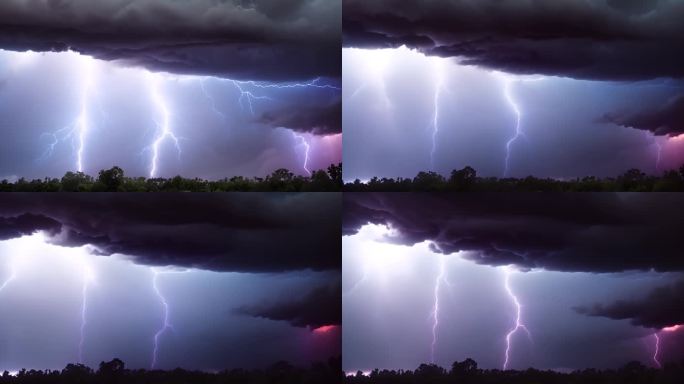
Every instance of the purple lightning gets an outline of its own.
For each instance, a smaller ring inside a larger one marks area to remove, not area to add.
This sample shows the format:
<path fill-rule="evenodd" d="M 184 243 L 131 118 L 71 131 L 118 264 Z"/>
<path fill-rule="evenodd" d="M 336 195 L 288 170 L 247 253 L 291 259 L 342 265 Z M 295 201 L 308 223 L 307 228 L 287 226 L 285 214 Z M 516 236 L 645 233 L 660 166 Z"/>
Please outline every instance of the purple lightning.
<path fill-rule="evenodd" d="M 679 324 L 674 326 L 665 327 L 660 330 L 653 333 L 654 341 L 655 341 L 654 348 L 654 353 L 652 359 L 659 369 L 662 367 L 661 363 L 659 359 L 660 347 L 660 333 L 663 332 L 667 333 L 674 332 L 678 331 L 678 330 L 683 328 L 684 326 Z"/>
<path fill-rule="evenodd" d="M 653 335 L 655 339 L 655 349 L 653 357 L 653 360 L 658 367 L 659 368 L 661 368 L 661 363 L 658 358 L 659 350 L 660 339 L 657 331 Z"/>
<path fill-rule="evenodd" d="M 522 322 L 522 306 L 519 301 L 517 297 L 513 292 L 510 286 L 510 280 L 511 272 L 506 268 L 505 283 L 505 288 L 514 305 L 516 309 L 516 315 L 515 326 L 507 333 L 506 338 L 505 360 L 503 364 L 503 370 L 507 370 L 509 362 L 510 353 L 511 347 L 511 339 L 516 332 L 521 329 L 525 331 L 530 339 L 531 337 L 530 332 Z"/>
<path fill-rule="evenodd" d="M 88 267 L 84 267 L 84 277 L 82 289 L 81 321 L 80 330 L 80 339 L 78 347 L 78 360 L 79 364 L 83 364 L 83 348 L 85 340 L 85 329 L 87 322 L 87 291 L 89 285 L 94 279 L 94 275 L 92 271 Z"/>
<path fill-rule="evenodd" d="M 435 362 L 435 349 L 438 339 L 437 335 L 437 331 L 439 326 L 439 293 L 441 284 L 445 281 L 445 263 L 444 256 L 440 256 L 440 263 L 439 272 L 436 278 L 434 288 L 434 303 L 432 311 L 431 316 L 433 320 L 432 331 L 431 356 L 430 362 L 433 363 Z"/>
<path fill-rule="evenodd" d="M 430 165 L 432 170 L 434 171 L 435 165 L 435 155 L 437 147 L 437 137 L 439 133 L 439 124 L 440 112 L 439 108 L 440 104 L 440 97 L 442 92 L 443 86 L 443 79 L 441 75 L 440 75 L 437 81 L 434 97 L 434 108 L 432 124 L 433 129 L 432 134 L 432 146 L 430 154 Z"/>
<path fill-rule="evenodd" d="M 169 307 L 167 301 L 161 292 L 157 284 L 157 280 L 159 272 L 153 270 L 153 288 L 162 305 L 163 311 L 163 320 L 162 327 L 155 333 L 154 338 L 153 354 L 152 355 L 151 369 L 154 369 L 157 363 L 158 350 L 159 344 L 159 338 L 168 330 L 173 330 L 173 326 L 170 324 L 169 317 Z"/>
<path fill-rule="evenodd" d="M 298 134 L 294 131 L 292 131 L 292 134 L 295 140 L 299 140 L 300 141 L 302 146 L 304 146 L 304 158 L 302 168 L 310 177 L 312 174 L 308 166 L 310 154 L 310 145 L 304 136 L 300 134 Z"/>

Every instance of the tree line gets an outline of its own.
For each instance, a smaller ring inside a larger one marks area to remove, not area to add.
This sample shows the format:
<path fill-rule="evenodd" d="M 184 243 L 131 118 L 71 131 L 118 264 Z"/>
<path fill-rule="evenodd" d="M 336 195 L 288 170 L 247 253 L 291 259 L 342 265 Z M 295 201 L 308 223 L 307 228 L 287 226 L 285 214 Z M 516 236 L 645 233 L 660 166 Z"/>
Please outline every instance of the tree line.
<path fill-rule="evenodd" d="M 21 178 L 14 182 L 6 180 L 0 181 L 0 192 L 177 192 L 182 191 L 195 192 L 254 191 L 305 192 L 317 192 L 340 191 L 343 185 L 342 176 L 342 163 L 330 165 L 326 170 L 315 170 L 309 177 L 295 175 L 287 169 L 277 169 L 269 175 L 263 178 L 250 178 L 239 176 L 213 181 L 205 180 L 198 178 L 190 179 L 179 176 L 171 178 L 126 177 L 123 169 L 117 166 L 99 172 L 97 178 L 93 177 L 82 172 L 67 172 L 61 179 L 51 178 L 28 180 Z"/>
<path fill-rule="evenodd" d="M 0 376 L 0 384 L 52 384 L 56 383 L 73 384 L 117 383 L 128 384 L 188 384 L 212 384 L 225 383 L 258 384 L 272 383 L 287 384 L 328 384 L 341 382 L 343 375 L 341 368 L 341 357 L 330 358 L 327 362 L 315 363 L 307 368 L 300 368 L 283 361 L 277 363 L 266 369 L 245 370 L 241 369 L 228 370 L 215 373 L 196 371 L 190 371 L 178 368 L 170 371 L 138 369 L 134 370 L 126 369 L 124 362 L 117 358 L 107 362 L 101 362 L 98 369 L 94 370 L 82 364 L 69 364 L 62 370 L 22 370 L 13 375 L 6 371 Z"/>
<path fill-rule="evenodd" d="M 582 192 L 679 192 L 684 191 L 684 165 L 677 170 L 666 171 L 660 176 L 649 175 L 637 169 L 631 169 L 618 177 L 600 178 L 592 176 L 567 180 L 562 180 L 529 176 L 524 178 L 512 178 L 478 177 L 475 169 L 469 166 L 459 170 L 453 170 L 448 178 L 436 172 L 419 172 L 415 178 L 381 178 L 375 177 L 365 183 L 358 180 L 344 185 L 344 191 L 353 192 L 377 191 L 381 192 L 437 191 L 509 192 L 523 191 Z"/>
<path fill-rule="evenodd" d="M 487 370 L 479 369 L 477 363 L 470 358 L 462 362 L 455 361 L 449 370 L 434 364 L 421 364 L 415 371 L 409 370 L 374 370 L 367 375 L 360 372 L 346 377 L 344 383 L 349 384 L 469 384 L 482 383 L 493 384 L 497 383 L 514 384 L 659 384 L 674 384 L 684 382 L 684 360 L 680 363 L 668 363 L 661 369 L 649 368 L 636 361 L 630 362 L 619 369 L 600 370 L 596 369 L 587 369 L 564 373 L 550 370 L 544 371 L 531 368 L 523 371 L 509 370 L 504 371 L 497 369 Z"/>

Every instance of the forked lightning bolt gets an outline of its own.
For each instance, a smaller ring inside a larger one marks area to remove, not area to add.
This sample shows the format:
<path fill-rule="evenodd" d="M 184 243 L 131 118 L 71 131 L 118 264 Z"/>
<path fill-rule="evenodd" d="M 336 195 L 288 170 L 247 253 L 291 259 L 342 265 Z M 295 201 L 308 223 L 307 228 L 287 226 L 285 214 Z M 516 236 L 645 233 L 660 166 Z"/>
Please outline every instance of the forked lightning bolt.
<path fill-rule="evenodd" d="M 166 299 L 160 290 L 157 283 L 157 279 L 160 273 L 153 270 L 153 277 L 152 284 L 156 295 L 160 301 L 162 305 L 163 315 L 163 321 L 161 326 L 155 334 L 154 339 L 153 349 L 151 365 L 151 369 L 154 369 L 156 367 L 158 354 L 159 344 L 159 340 L 162 335 L 169 330 L 174 329 L 169 320 L 169 307 L 168 303 Z"/>
<path fill-rule="evenodd" d="M 516 314 L 515 319 L 515 324 L 513 328 L 508 332 L 506 336 L 506 340 L 505 359 L 503 365 L 503 370 L 507 370 L 509 362 L 511 347 L 511 338 L 521 329 L 527 333 L 528 337 L 532 338 L 531 337 L 530 333 L 526 326 L 522 323 L 522 306 L 519 301 L 517 297 L 513 292 L 510 286 L 510 280 L 511 272 L 507 268 L 505 278 L 505 288 L 507 293 L 515 307 Z"/>
<path fill-rule="evenodd" d="M 171 140 L 174 144 L 180 158 L 181 150 L 179 143 L 179 139 L 174 133 L 171 128 L 171 118 L 169 109 L 165 99 L 164 99 L 159 90 L 159 75 L 147 72 L 152 101 L 162 117 L 161 122 L 155 121 L 157 128 L 157 135 L 151 146 L 152 154 L 149 177 L 153 178 L 157 176 L 158 168 L 160 145 L 167 140 Z"/>
<path fill-rule="evenodd" d="M 445 281 L 445 263 L 444 256 L 440 256 L 440 263 L 439 272 L 436 278 L 434 288 L 434 302 L 432 311 L 431 316 L 433 320 L 432 331 L 431 354 L 431 358 L 430 362 L 433 363 L 435 362 L 435 350 L 438 340 L 439 314 L 440 307 L 439 304 L 439 299 L 440 287 Z"/>
<path fill-rule="evenodd" d="M 78 172 L 83 172 L 85 168 L 84 160 L 88 134 L 90 130 L 91 122 L 91 117 L 89 112 L 91 101 L 92 92 L 94 85 L 94 70 L 95 60 L 87 56 L 80 56 L 81 69 L 84 76 L 81 85 L 80 105 L 79 114 L 75 120 L 69 125 L 51 133 L 43 133 L 40 137 L 51 137 L 52 141 L 43 153 L 38 160 L 44 160 L 51 156 L 59 143 L 67 140 L 71 140 L 72 149 L 75 153 L 76 162 L 75 167 Z"/>
<path fill-rule="evenodd" d="M 295 131 L 292 131 L 293 136 L 295 140 L 299 140 L 304 148 L 304 159 L 303 161 L 302 168 L 310 177 L 312 174 L 308 166 L 310 154 L 310 145 L 304 136 L 296 133 Z"/>

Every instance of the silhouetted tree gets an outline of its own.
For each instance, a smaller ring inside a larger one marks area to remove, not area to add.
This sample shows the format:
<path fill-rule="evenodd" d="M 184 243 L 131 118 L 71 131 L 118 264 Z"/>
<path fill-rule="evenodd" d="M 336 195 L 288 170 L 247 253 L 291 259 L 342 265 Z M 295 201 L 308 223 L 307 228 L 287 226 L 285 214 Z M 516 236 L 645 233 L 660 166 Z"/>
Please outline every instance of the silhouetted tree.
<path fill-rule="evenodd" d="M 97 181 L 103 185 L 105 191 L 112 192 L 116 192 L 119 188 L 123 182 L 124 178 L 124 172 L 119 166 L 115 166 L 108 170 L 100 170 Z"/>

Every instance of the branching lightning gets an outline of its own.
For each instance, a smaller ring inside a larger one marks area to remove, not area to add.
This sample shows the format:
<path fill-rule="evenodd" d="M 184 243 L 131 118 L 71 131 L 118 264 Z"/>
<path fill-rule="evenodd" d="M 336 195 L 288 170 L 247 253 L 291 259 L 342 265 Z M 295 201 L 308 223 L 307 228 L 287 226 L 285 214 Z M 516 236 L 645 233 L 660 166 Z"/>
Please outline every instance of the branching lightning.
<path fill-rule="evenodd" d="M 211 103 L 211 107 L 213 112 L 218 115 L 224 120 L 226 119 L 226 115 L 217 109 L 216 102 L 214 98 L 210 95 L 205 86 L 206 77 L 199 80 L 200 87 L 204 95 L 209 101 Z"/>
<path fill-rule="evenodd" d="M 445 267 L 445 261 L 444 256 L 440 256 L 440 261 L 439 272 L 435 280 L 434 291 L 434 301 L 433 308 L 431 313 L 431 317 L 433 320 L 432 331 L 431 354 L 431 358 L 430 362 L 433 363 L 435 362 L 435 348 L 438 341 L 437 333 L 439 325 L 439 294 L 441 285 L 446 282 L 445 277 L 446 272 Z"/>
<path fill-rule="evenodd" d="M 506 340 L 505 359 L 503 365 L 503 370 L 507 370 L 508 368 L 510 354 L 511 348 L 511 338 L 521 329 L 527 333 L 528 337 L 532 338 L 529 331 L 522 321 L 522 306 L 510 286 L 510 278 L 511 274 L 510 270 L 506 269 L 505 282 L 505 288 L 507 293 L 515 307 L 516 312 L 515 325 L 506 335 Z"/>
<path fill-rule="evenodd" d="M 160 301 L 162 305 L 163 313 L 163 321 L 162 325 L 155 334 L 154 337 L 153 351 L 151 365 L 151 369 L 154 369 L 157 363 L 158 352 L 159 346 L 159 340 L 162 335 L 169 330 L 173 330 L 173 326 L 171 324 L 169 320 L 169 307 L 168 303 L 166 299 L 160 290 L 157 283 L 157 279 L 160 273 L 154 270 L 153 271 L 153 278 L 152 283 L 154 291 Z"/>
<path fill-rule="evenodd" d="M 157 176 L 159 156 L 159 149 L 161 144 L 168 139 L 173 141 L 179 157 L 181 154 L 181 149 L 179 143 L 179 139 L 173 132 L 171 128 L 170 116 L 170 112 L 165 99 L 162 96 L 159 91 L 158 79 L 159 75 L 148 72 L 148 78 L 151 96 L 154 104 L 162 116 L 161 124 L 155 120 L 155 124 L 157 125 L 157 135 L 151 146 L 152 154 L 149 177 L 153 178 Z"/>
<path fill-rule="evenodd" d="M 83 172 L 85 167 L 84 162 L 85 151 L 88 133 L 91 125 L 89 110 L 91 101 L 91 96 L 95 81 L 94 67 L 95 59 L 87 56 L 80 56 L 81 64 L 84 77 L 81 85 L 80 108 L 79 116 L 69 125 L 51 133 L 43 133 L 40 137 L 51 137 L 52 141 L 43 153 L 38 160 L 44 160 L 51 156 L 59 143 L 67 140 L 71 140 L 72 149 L 75 153 L 76 162 L 75 167 L 78 172 Z"/>
<path fill-rule="evenodd" d="M 310 177 L 312 174 L 308 166 L 310 154 L 310 145 L 304 136 L 299 134 L 292 130 L 292 134 L 295 140 L 299 140 L 304 148 L 304 158 L 302 166 L 302 168 Z"/>

